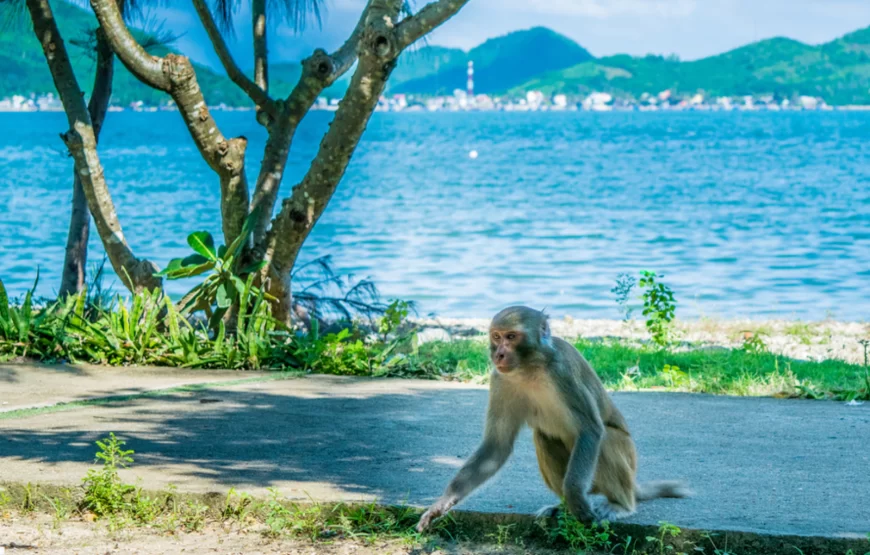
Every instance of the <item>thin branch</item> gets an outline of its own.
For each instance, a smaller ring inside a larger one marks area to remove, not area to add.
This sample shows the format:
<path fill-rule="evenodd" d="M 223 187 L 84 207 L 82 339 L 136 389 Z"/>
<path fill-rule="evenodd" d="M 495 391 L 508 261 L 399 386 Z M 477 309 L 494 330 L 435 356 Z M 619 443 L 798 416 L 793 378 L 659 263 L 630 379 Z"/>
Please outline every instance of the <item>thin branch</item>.
<path fill-rule="evenodd" d="M 113 0 L 91 0 L 91 5 L 99 20 L 101 26 L 119 58 L 128 70 L 140 80 L 153 88 L 168 92 L 171 87 L 170 79 L 164 71 L 162 58 L 151 55 L 144 49 L 132 35 L 124 21 L 121 11 Z"/>
<path fill-rule="evenodd" d="M 446 21 L 454 15 L 466 4 L 469 0 L 437 0 L 426 5 L 416 14 L 403 20 L 398 26 L 397 31 L 400 47 L 404 49 L 409 46 Z"/>
<path fill-rule="evenodd" d="M 272 117 L 277 116 L 277 108 L 275 103 L 263 89 L 256 84 L 241 71 L 232 56 L 209 8 L 204 0 L 193 0 L 194 6 L 212 44 L 216 53 L 229 77 L 236 85 L 246 93 L 257 106 L 265 111 Z"/>

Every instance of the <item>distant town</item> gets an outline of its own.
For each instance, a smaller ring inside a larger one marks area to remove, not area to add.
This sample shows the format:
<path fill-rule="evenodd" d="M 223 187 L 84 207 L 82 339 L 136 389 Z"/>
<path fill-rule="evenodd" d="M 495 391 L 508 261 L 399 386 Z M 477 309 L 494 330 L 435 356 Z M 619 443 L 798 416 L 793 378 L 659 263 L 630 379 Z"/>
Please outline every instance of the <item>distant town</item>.
<path fill-rule="evenodd" d="M 732 111 L 835 110 L 870 110 L 870 106 L 829 106 L 822 97 L 800 96 L 793 98 L 778 98 L 773 95 L 750 95 L 734 97 L 707 97 L 701 93 L 690 95 L 678 95 L 669 90 L 652 93 L 644 93 L 638 98 L 617 98 L 606 92 L 593 92 L 584 95 L 546 94 L 536 90 L 527 91 L 523 94 L 504 95 L 474 94 L 473 63 L 468 63 L 468 78 L 465 90 L 457 89 L 450 96 L 437 96 L 394 94 L 381 97 L 376 110 L 392 112 L 444 112 L 489 111 L 523 112 L 532 111 Z M 0 100 L 0 112 L 52 112 L 63 111 L 59 98 L 51 92 L 45 94 L 15 95 Z M 157 112 L 178 110 L 170 99 L 164 104 L 153 106 L 139 100 L 126 106 L 111 105 L 109 111 Z M 312 110 L 336 111 L 341 99 L 321 97 L 315 103 Z M 252 107 L 236 107 L 219 104 L 209 109 L 228 111 L 247 111 Z"/>

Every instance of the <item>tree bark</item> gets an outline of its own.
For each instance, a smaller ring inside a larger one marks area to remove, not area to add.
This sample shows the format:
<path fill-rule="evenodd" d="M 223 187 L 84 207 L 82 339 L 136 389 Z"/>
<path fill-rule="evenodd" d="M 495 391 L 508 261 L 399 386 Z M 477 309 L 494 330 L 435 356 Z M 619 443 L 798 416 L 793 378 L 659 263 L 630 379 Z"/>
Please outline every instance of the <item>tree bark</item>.
<path fill-rule="evenodd" d="M 305 116 L 324 89 L 333 83 L 350 69 L 357 58 L 357 49 L 360 37 L 368 16 L 371 1 L 366 6 L 354 30 L 346 42 L 330 56 L 323 49 L 317 49 L 310 57 L 303 61 L 303 70 L 299 81 L 283 104 L 280 118 L 269 130 L 269 136 L 252 200 L 252 206 L 260 209 L 254 231 L 254 244 L 262 244 L 269 226 L 295 131 L 301 119 Z"/>
<path fill-rule="evenodd" d="M 317 154 L 302 181 L 294 187 L 290 198 L 284 200 L 280 211 L 273 221 L 265 240 L 265 259 L 267 264 L 264 275 L 270 277 L 270 292 L 280 300 L 275 310 L 275 317 L 289 323 L 292 305 L 290 274 L 302 245 L 331 198 L 376 107 L 387 80 L 401 51 L 394 33 L 394 22 L 399 12 L 400 3 L 393 0 L 372 0 L 369 5 L 364 28 L 360 38 L 358 50 L 359 62 L 348 89 L 321 143 Z"/>
<path fill-rule="evenodd" d="M 49 4 L 47 0 L 27 0 L 26 4 L 33 24 L 34 31 L 43 49 L 46 60 L 66 114 L 70 128 L 68 132 L 61 135 L 74 160 L 76 173 L 80 179 L 91 213 L 113 268 L 121 280 L 130 290 L 136 292 L 161 286 L 161 280 L 153 276 L 157 269 L 152 262 L 135 258 L 126 241 L 109 192 L 96 148 L 95 131 L 81 90 L 76 79 L 64 44 Z"/>
<path fill-rule="evenodd" d="M 91 0 L 91 5 L 117 56 L 129 71 L 141 81 L 149 86 L 169 93 L 182 115 L 189 132 L 200 154 L 210 167 L 219 177 L 221 189 L 222 226 L 225 244 L 230 244 L 240 233 L 248 213 L 249 201 L 248 185 L 244 168 L 247 139 L 243 137 L 225 139 L 211 115 L 199 85 L 192 65 L 187 57 L 169 54 L 162 58 L 148 54 L 130 33 L 114 0 Z"/>
<path fill-rule="evenodd" d="M 268 93 L 268 55 L 266 5 L 266 0 L 252 0 L 252 27 L 254 58 L 254 83 L 262 90 Z M 258 105 L 257 110 L 257 121 L 267 127 L 271 122 L 267 113 L 264 113 Z"/>
<path fill-rule="evenodd" d="M 59 297 L 63 297 L 80 292 L 84 289 L 86 281 L 87 247 L 89 238 L 90 216 L 88 210 L 87 199 L 78 173 L 74 172 L 72 208 Z M 88 110 L 93 126 L 95 139 L 98 143 L 99 136 L 112 94 L 114 59 L 113 52 L 99 27 L 96 31 L 96 64 L 93 89 L 88 105 Z"/>

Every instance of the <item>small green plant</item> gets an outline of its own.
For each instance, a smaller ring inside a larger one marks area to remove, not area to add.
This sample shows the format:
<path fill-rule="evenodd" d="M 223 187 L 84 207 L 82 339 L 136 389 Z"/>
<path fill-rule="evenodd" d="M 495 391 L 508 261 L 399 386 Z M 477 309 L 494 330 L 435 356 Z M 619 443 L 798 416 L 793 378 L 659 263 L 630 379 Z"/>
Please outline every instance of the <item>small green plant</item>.
<path fill-rule="evenodd" d="M 208 510 L 208 506 L 196 500 L 189 500 L 185 503 L 184 508 L 181 512 L 181 523 L 185 530 L 192 532 L 202 530 L 205 524 Z"/>
<path fill-rule="evenodd" d="M 646 326 L 652 337 L 653 342 L 660 347 L 667 347 L 673 340 L 672 322 L 675 315 L 676 303 L 672 290 L 667 286 L 659 281 L 662 276 L 658 276 L 655 272 L 641 271 L 641 278 L 638 285 L 644 290 L 642 297 L 643 301 L 643 315 L 647 317 Z"/>
<path fill-rule="evenodd" d="M 130 510 L 130 502 L 128 496 L 136 491 L 135 487 L 123 482 L 118 474 L 119 469 L 124 468 L 133 462 L 132 455 L 135 451 L 123 449 L 125 442 L 111 433 L 109 437 L 96 442 L 99 449 L 96 455 L 97 460 L 102 462 L 102 466 L 97 469 L 90 469 L 83 481 L 85 491 L 82 503 L 83 508 L 90 511 L 99 517 L 122 514 Z"/>
<path fill-rule="evenodd" d="M 412 307 L 411 302 L 400 300 L 393 300 L 386 308 L 383 315 L 379 320 L 378 327 L 378 331 L 381 335 L 384 342 L 388 341 L 388 335 L 400 327 L 406 320 Z"/>
<path fill-rule="evenodd" d="M 179 308 L 183 316 L 201 310 L 208 316 L 210 329 L 217 330 L 219 323 L 230 308 L 239 303 L 244 291 L 248 290 L 257 295 L 262 294 L 275 301 L 250 282 L 246 283 L 244 277 L 255 274 L 265 265 L 264 261 L 245 265 L 242 254 L 243 248 L 253 230 L 257 212 L 255 209 L 246 219 L 240 234 L 229 246 L 222 245 L 216 249 L 213 236 L 208 231 L 197 231 L 190 234 L 186 241 L 195 252 L 187 257 L 172 259 L 164 270 L 156 274 L 171 280 L 188 278 L 210 273 L 203 282 L 193 288 L 185 295 Z"/>
<path fill-rule="evenodd" d="M 20 510 L 25 513 L 31 513 L 36 509 L 35 494 L 39 487 L 28 482 L 24 487 L 22 501 L 21 499 Z"/>
<path fill-rule="evenodd" d="M 53 528 L 58 529 L 61 523 L 69 517 L 72 511 L 73 505 L 71 501 L 69 490 L 65 490 L 65 498 L 54 497 L 44 494 L 42 496 L 52 509 L 54 513 L 53 518 Z"/>
<path fill-rule="evenodd" d="M 550 541 L 558 540 L 566 542 L 572 550 L 582 552 L 599 550 L 610 551 L 612 542 L 612 534 L 608 522 L 594 523 L 589 526 L 585 525 L 578 520 L 563 505 L 556 515 L 556 526 L 549 531 Z"/>
<path fill-rule="evenodd" d="M 763 353 L 768 351 L 768 346 L 764 339 L 765 334 L 761 332 L 745 331 L 743 334 L 743 338 L 742 347 L 745 352 L 758 354 Z"/>
<path fill-rule="evenodd" d="M 663 555 L 667 552 L 674 552 L 674 547 L 665 541 L 667 537 L 675 538 L 679 536 L 682 532 L 680 528 L 664 521 L 659 522 L 658 536 L 647 536 L 646 540 L 658 546 L 659 555 Z"/>
<path fill-rule="evenodd" d="M 239 494 L 234 488 L 230 488 L 226 497 L 221 515 L 224 520 L 234 520 L 240 523 L 246 519 L 252 509 L 253 498 L 247 493 L 243 493 Z"/>
<path fill-rule="evenodd" d="M 668 364 L 665 364 L 662 370 L 662 376 L 667 380 L 667 385 L 672 388 L 687 388 L 691 386 L 691 377 L 677 366 Z"/>
<path fill-rule="evenodd" d="M 625 273 L 620 273 L 617 277 L 615 286 L 610 291 L 615 295 L 617 304 L 618 304 L 623 315 L 623 320 L 626 321 L 630 320 L 634 309 L 628 304 L 631 293 L 637 282 L 635 278 L 629 274 Z"/>
<path fill-rule="evenodd" d="M 503 550 L 511 540 L 513 527 L 514 529 L 517 525 L 515 524 L 501 524 L 497 525 L 496 532 L 488 535 L 487 537 L 495 541 L 496 545 L 499 550 Z"/>

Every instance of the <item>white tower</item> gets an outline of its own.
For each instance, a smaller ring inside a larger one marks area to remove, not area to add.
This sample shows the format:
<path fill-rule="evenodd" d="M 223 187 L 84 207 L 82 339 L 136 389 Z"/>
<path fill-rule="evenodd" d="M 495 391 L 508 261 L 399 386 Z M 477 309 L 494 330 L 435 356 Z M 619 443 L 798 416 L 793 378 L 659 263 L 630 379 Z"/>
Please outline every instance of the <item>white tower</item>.
<path fill-rule="evenodd" d="M 467 84 L 467 94 L 469 98 L 473 98 L 474 94 L 474 85 L 473 76 L 474 72 L 473 67 L 473 62 L 469 60 L 468 64 L 467 77 L 468 75 Z"/>

